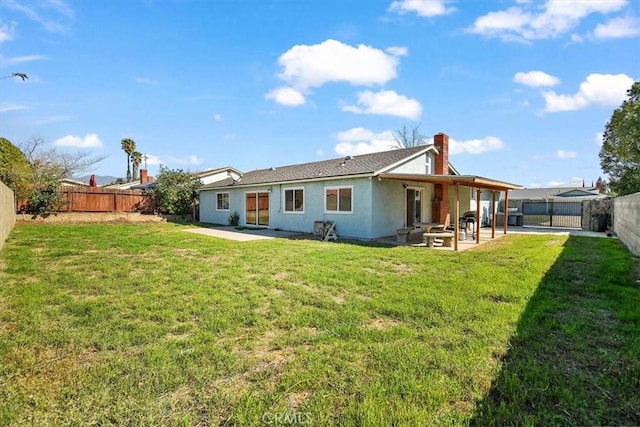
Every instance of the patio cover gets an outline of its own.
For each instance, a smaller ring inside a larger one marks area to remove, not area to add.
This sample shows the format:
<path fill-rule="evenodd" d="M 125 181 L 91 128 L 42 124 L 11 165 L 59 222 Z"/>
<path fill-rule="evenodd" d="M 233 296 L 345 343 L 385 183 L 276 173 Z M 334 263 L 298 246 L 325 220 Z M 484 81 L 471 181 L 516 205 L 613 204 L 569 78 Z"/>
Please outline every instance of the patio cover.
<path fill-rule="evenodd" d="M 524 188 L 519 185 L 478 176 L 472 175 L 432 175 L 418 174 L 396 173 L 381 173 L 377 175 L 379 179 L 388 179 L 409 181 L 435 184 L 452 185 L 455 187 L 455 206 L 454 237 L 454 250 L 458 250 L 460 208 L 459 197 L 459 186 L 471 187 L 476 189 L 477 193 L 476 221 L 479 221 L 480 215 L 480 189 L 492 190 L 492 218 L 495 218 L 496 214 L 495 209 L 496 191 L 505 191 L 505 207 L 508 207 L 508 194 L 509 190 Z M 479 224 L 476 222 L 476 244 L 480 239 Z M 507 216 L 505 211 L 505 215 L 503 223 L 504 233 L 507 234 Z M 495 219 L 492 222 L 492 238 L 495 238 Z"/>

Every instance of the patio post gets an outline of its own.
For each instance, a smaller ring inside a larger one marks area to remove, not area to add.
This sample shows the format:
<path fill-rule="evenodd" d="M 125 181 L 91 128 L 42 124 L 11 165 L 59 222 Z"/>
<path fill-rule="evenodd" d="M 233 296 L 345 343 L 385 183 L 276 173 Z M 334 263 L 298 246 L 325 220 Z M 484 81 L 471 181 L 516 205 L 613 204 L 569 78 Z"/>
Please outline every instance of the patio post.
<path fill-rule="evenodd" d="M 459 220 L 460 214 L 459 191 L 459 184 L 455 184 L 455 207 L 454 228 L 454 251 L 458 251 L 459 241 Z"/>
<path fill-rule="evenodd" d="M 476 244 L 480 244 L 480 202 L 481 192 L 480 188 L 476 188 L 476 205 L 477 203 L 476 211 L 475 228 L 476 240 Z"/>
<path fill-rule="evenodd" d="M 504 210 L 503 223 L 504 221 L 503 226 L 504 234 L 507 234 L 507 230 L 508 226 L 507 227 L 508 221 L 508 203 L 509 199 L 508 198 L 508 194 L 509 190 L 505 188 L 505 194 L 504 207 L 503 212 Z"/>
<path fill-rule="evenodd" d="M 496 222 L 496 191 L 492 189 L 492 200 L 491 209 L 492 209 L 491 216 L 491 225 L 492 229 L 491 238 L 495 240 Z"/>

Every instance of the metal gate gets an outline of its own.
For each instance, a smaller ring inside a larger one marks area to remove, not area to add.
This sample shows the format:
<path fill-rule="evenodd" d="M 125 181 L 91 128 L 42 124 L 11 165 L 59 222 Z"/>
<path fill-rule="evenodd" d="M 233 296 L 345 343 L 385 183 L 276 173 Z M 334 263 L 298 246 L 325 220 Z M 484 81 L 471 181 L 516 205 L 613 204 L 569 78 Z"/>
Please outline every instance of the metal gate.
<path fill-rule="evenodd" d="M 551 200 L 547 201 L 522 201 L 523 222 L 523 226 L 540 227 L 582 228 L 582 215 L 583 203 L 580 201 L 560 201 Z"/>

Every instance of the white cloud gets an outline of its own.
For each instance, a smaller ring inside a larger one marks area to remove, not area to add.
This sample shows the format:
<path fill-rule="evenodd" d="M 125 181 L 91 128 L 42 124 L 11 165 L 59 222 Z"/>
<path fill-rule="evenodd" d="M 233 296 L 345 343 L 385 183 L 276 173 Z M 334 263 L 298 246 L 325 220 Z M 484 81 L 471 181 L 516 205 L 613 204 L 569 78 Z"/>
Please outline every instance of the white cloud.
<path fill-rule="evenodd" d="M 136 83 L 140 84 L 144 84 L 153 85 L 158 83 L 157 81 L 148 77 L 135 77 L 135 79 Z"/>
<path fill-rule="evenodd" d="M 627 16 L 623 17 L 618 17 L 610 20 L 606 23 L 597 25 L 593 32 L 593 36 L 598 39 L 606 39 L 634 37 L 640 35 L 640 21 L 636 18 L 632 16 Z"/>
<path fill-rule="evenodd" d="M 529 72 L 519 72 L 514 75 L 513 81 L 520 84 L 531 87 L 552 86 L 559 84 L 561 82 L 558 78 L 541 71 L 531 71 Z"/>
<path fill-rule="evenodd" d="M 323 157 L 325 156 L 325 152 L 323 150 L 319 149 L 316 150 L 316 155 L 319 157 Z"/>
<path fill-rule="evenodd" d="M 219 121 L 223 120 L 222 119 L 222 115 L 218 113 L 217 113 L 213 115 L 214 119 L 214 120 Z"/>
<path fill-rule="evenodd" d="M 447 7 L 447 4 L 452 2 L 449 0 L 399 0 L 392 2 L 388 9 L 389 11 L 401 14 L 410 13 L 415 13 L 419 16 L 426 17 L 430 17 L 444 15 L 454 12 L 456 9 L 452 7 Z"/>
<path fill-rule="evenodd" d="M 195 155 L 190 155 L 188 159 L 188 161 L 190 164 L 197 165 L 202 164 L 204 160 Z"/>
<path fill-rule="evenodd" d="M 544 111 L 551 112 L 570 111 L 582 109 L 592 105 L 608 107 L 617 107 L 626 97 L 626 93 L 633 83 L 633 79 L 625 74 L 612 75 L 610 74 L 590 74 L 580 85 L 579 91 L 573 95 L 566 95 L 558 94 L 554 91 L 542 92 L 546 103 Z"/>
<path fill-rule="evenodd" d="M 2 59 L 3 65 L 15 65 L 24 63 L 29 62 L 37 61 L 46 59 L 46 56 L 40 55 L 26 55 L 22 56 L 8 58 L 0 57 Z"/>
<path fill-rule="evenodd" d="M 538 188 L 542 187 L 542 185 L 538 183 L 531 183 L 529 187 L 530 188 Z"/>
<path fill-rule="evenodd" d="M 265 95 L 265 98 L 269 100 L 273 100 L 277 103 L 286 106 L 298 106 L 302 105 L 306 103 L 306 99 L 304 95 L 295 89 L 290 87 L 280 87 L 272 90 Z"/>
<path fill-rule="evenodd" d="M 223 136 L 223 139 L 228 141 L 235 140 L 237 137 L 237 135 L 232 133 L 228 133 Z"/>
<path fill-rule="evenodd" d="M 556 154 L 558 158 L 563 159 L 577 158 L 577 153 L 573 151 L 557 150 Z"/>
<path fill-rule="evenodd" d="M 158 156 L 151 154 L 147 153 L 142 156 L 146 156 L 146 161 L 143 157 L 143 163 L 144 165 L 145 160 L 147 165 L 156 165 L 164 164 L 164 163 Z"/>
<path fill-rule="evenodd" d="M 154 156 L 154 163 L 149 164 L 157 164 L 155 162 L 166 164 L 191 165 L 197 165 L 202 164 L 204 160 L 195 155 L 191 154 L 190 156 L 184 157 L 167 156 L 162 160 Z M 149 163 L 149 158 L 147 162 Z"/>
<path fill-rule="evenodd" d="M 28 109 L 28 107 L 22 104 L 7 102 L 4 102 L 0 103 L 0 113 L 22 110 Z"/>
<path fill-rule="evenodd" d="M 336 153 L 342 155 L 357 155 L 390 150 L 394 148 L 393 139 L 393 132 L 389 130 L 377 133 L 363 127 L 358 127 L 339 132 L 335 135 L 338 142 L 334 148 Z"/>
<path fill-rule="evenodd" d="M 474 23 L 467 31 L 473 33 L 491 37 L 498 37 L 506 41 L 522 41 L 527 42 L 533 40 L 555 38 L 562 36 L 574 30 L 584 18 L 596 13 L 604 15 L 622 10 L 628 5 L 628 0 L 548 0 L 541 6 L 537 3 L 524 3 L 501 11 L 491 12 L 483 16 L 478 17 Z"/>
<path fill-rule="evenodd" d="M 67 33 L 70 29 L 70 21 L 74 18 L 75 12 L 62 0 L 49 0 L 37 2 L 33 2 L 28 6 L 15 0 L 3 0 L 0 5 L 23 14 L 29 19 L 41 25 L 46 30 L 53 33 Z"/>
<path fill-rule="evenodd" d="M 602 132 L 597 132 L 594 138 L 594 142 L 597 143 L 595 144 L 601 147 L 603 145 L 603 141 L 604 135 Z"/>
<path fill-rule="evenodd" d="M 66 116 L 62 115 L 53 115 L 55 116 L 50 116 L 39 119 L 35 122 L 39 125 L 43 125 L 48 124 L 61 122 L 69 120 L 73 118 L 73 116 L 67 115 Z"/>
<path fill-rule="evenodd" d="M 361 44 L 356 47 L 348 45 L 336 40 L 329 39 L 319 44 L 313 45 L 296 45 L 280 56 L 278 61 L 282 69 L 278 76 L 291 86 L 301 92 L 314 87 L 319 87 L 329 82 L 345 82 L 355 85 L 362 85 L 383 84 L 397 76 L 396 69 L 399 63 L 396 55 L 386 53 L 379 49 Z M 393 50 L 398 51 L 399 47 L 394 47 Z"/>
<path fill-rule="evenodd" d="M 357 106 L 353 105 L 346 105 L 342 107 L 342 111 L 347 111 L 359 114 L 377 114 L 398 116 L 414 120 L 419 118 L 422 113 L 422 105 L 417 101 L 398 94 L 394 91 L 390 90 L 383 90 L 375 93 L 367 90 L 357 94 L 358 99 Z"/>
<path fill-rule="evenodd" d="M 87 148 L 101 148 L 103 145 L 97 134 L 93 133 L 94 134 L 88 134 L 84 137 L 69 135 L 65 136 L 54 141 L 53 145 L 64 147 Z"/>
<path fill-rule="evenodd" d="M 499 151 L 506 149 L 506 146 L 498 137 L 488 136 L 481 139 L 475 139 L 463 141 L 457 141 L 450 138 L 449 143 L 449 153 L 453 155 L 458 154 L 482 154 L 486 152 Z"/>
<path fill-rule="evenodd" d="M 408 54 L 408 48 L 406 47 L 393 46 L 386 49 L 385 48 L 386 52 L 387 52 L 394 56 L 407 56 Z"/>
<path fill-rule="evenodd" d="M 547 186 L 551 187 L 555 187 L 563 185 L 565 183 L 558 181 L 552 180 L 547 182 Z"/>
<path fill-rule="evenodd" d="M 9 25 L 7 24 L 4 24 L 0 25 L 0 45 L 4 42 L 12 40 L 15 33 L 15 28 L 14 24 Z"/>

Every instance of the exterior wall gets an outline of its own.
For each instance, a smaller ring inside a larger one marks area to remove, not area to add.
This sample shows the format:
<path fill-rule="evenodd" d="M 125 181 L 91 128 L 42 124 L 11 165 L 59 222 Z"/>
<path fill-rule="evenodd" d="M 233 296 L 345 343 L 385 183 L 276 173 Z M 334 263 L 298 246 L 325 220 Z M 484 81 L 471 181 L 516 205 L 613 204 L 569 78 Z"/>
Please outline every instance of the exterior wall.
<path fill-rule="evenodd" d="M 422 213 L 423 222 L 432 222 L 432 212 L 433 184 L 415 183 L 408 181 L 387 180 L 379 181 L 374 179 L 372 191 L 372 206 L 375 206 L 372 213 L 373 217 L 372 226 L 372 238 L 377 238 L 395 235 L 397 230 L 404 227 L 411 227 L 413 224 L 405 224 L 406 220 L 406 194 L 405 185 L 411 188 L 423 188 Z"/>
<path fill-rule="evenodd" d="M 460 216 L 465 212 L 473 210 L 471 200 L 471 194 L 472 188 L 468 187 L 460 186 L 459 189 L 459 199 L 460 205 L 459 210 Z M 455 197 L 455 185 L 450 185 L 448 189 L 451 217 L 451 221 L 454 221 L 456 200 Z M 475 203 L 473 207 L 475 210 Z"/>
<path fill-rule="evenodd" d="M 13 228 L 16 220 L 15 214 L 16 208 L 15 210 L 16 205 L 13 191 L 0 181 L 0 248 L 1 250 L 6 239 Z"/>
<path fill-rule="evenodd" d="M 372 237 L 372 214 L 371 179 L 367 178 L 342 179 L 300 183 L 296 184 L 280 184 L 269 186 L 260 186 L 229 189 L 229 211 L 216 211 L 217 198 L 216 194 L 228 190 L 205 190 L 200 193 L 200 221 L 209 223 L 228 224 L 229 215 L 236 212 L 240 215 L 240 225 L 246 225 L 245 194 L 251 192 L 270 191 L 270 221 L 269 228 L 312 233 L 315 221 L 335 221 L 339 236 L 368 239 Z M 335 186 L 353 186 L 352 213 L 324 213 L 324 188 Z M 304 188 L 304 213 L 284 213 L 284 190 L 291 188 Z"/>
<path fill-rule="evenodd" d="M 427 153 L 424 154 L 416 158 L 398 166 L 389 171 L 389 173 L 402 173 L 421 174 L 425 174 L 427 170 L 427 164 L 428 160 Z"/>
<path fill-rule="evenodd" d="M 629 249 L 634 254 L 640 256 L 640 192 L 631 195 L 615 198 L 614 203 L 613 216 L 614 214 L 613 228 L 618 237 Z"/>

